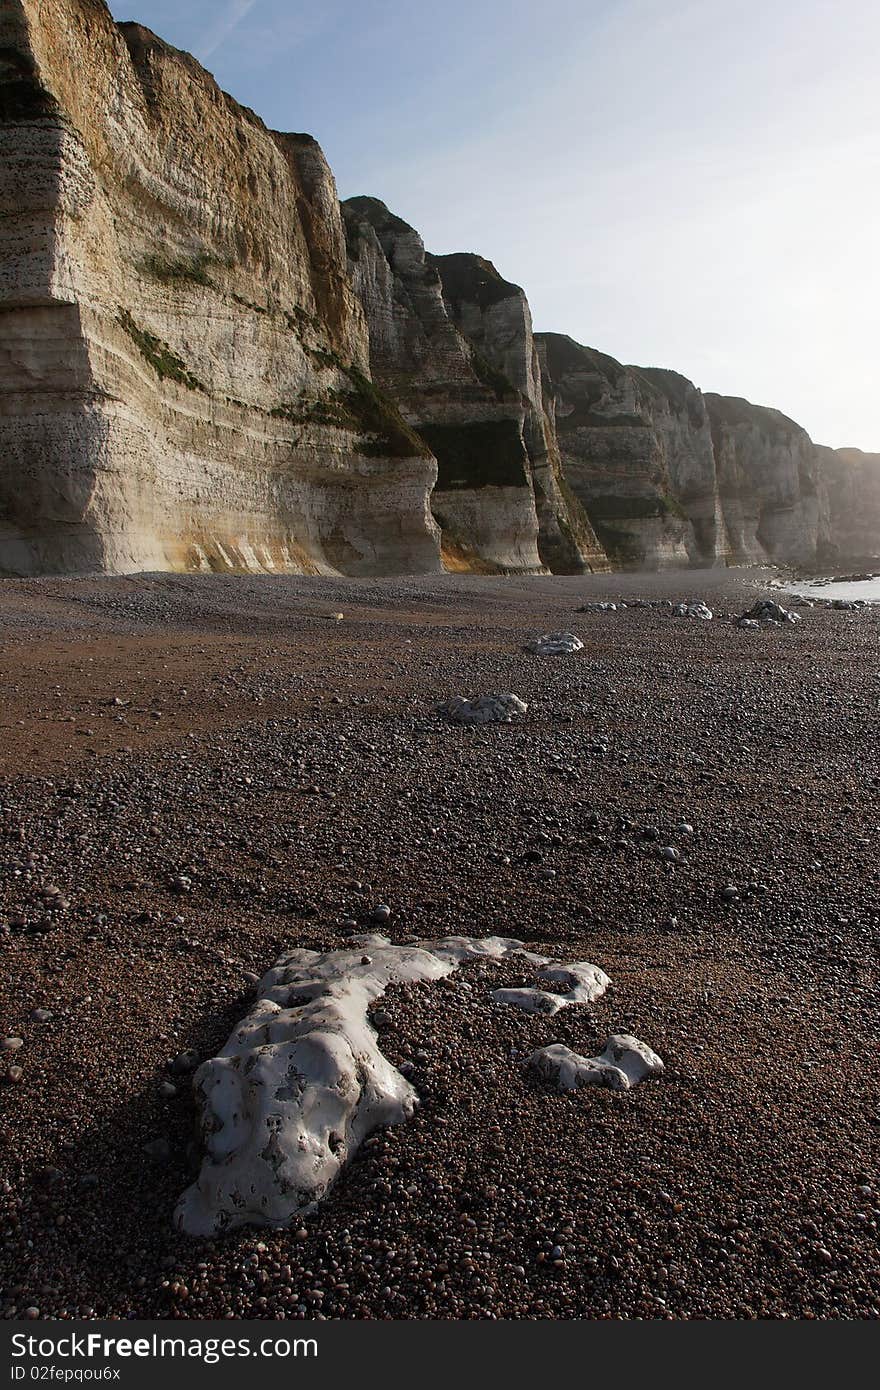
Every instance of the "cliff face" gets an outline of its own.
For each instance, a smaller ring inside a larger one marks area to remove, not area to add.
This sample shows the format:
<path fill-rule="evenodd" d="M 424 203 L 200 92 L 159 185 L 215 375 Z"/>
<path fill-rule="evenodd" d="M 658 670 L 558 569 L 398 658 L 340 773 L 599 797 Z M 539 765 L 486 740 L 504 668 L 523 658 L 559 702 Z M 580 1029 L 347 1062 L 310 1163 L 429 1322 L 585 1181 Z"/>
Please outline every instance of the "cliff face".
<path fill-rule="evenodd" d="M 392 574 L 440 569 L 451 569 L 576 572 L 616 565 L 635 568 L 870 557 L 880 551 L 880 466 L 876 455 L 818 449 L 799 426 L 776 411 L 701 391 L 675 372 L 627 366 L 558 334 L 534 334 L 526 295 L 476 254 L 428 256 L 418 234 L 374 198 L 350 199 L 342 212 L 322 151 L 309 136 L 274 132 L 222 92 L 198 63 L 135 24 L 115 25 L 102 0 L 1 0 L 0 16 L 0 573 L 193 568 Z"/>
<path fill-rule="evenodd" d="M 0 11 L 0 159 L 3 208 L 0 355 L 5 392 L 0 420 L 0 570 L 17 573 L 93 569 L 226 568 L 387 572 L 438 568 L 440 549 L 428 502 L 436 467 L 428 451 L 369 381 L 367 328 L 347 275 L 344 233 L 332 176 L 311 137 L 276 134 L 222 92 L 196 62 L 136 25 L 115 25 L 101 0 L 7 0 Z"/>
<path fill-rule="evenodd" d="M 822 447 L 818 451 L 824 495 L 827 500 L 827 529 L 819 559 L 836 560 L 875 560 L 880 558 L 880 454 L 866 453 L 857 449 L 833 449 Z"/>
<path fill-rule="evenodd" d="M 716 480 L 711 430 L 702 394 L 688 380 L 672 372 L 628 367 L 561 334 L 538 334 L 537 339 L 553 394 L 556 429 L 566 480 L 585 507 L 609 556 L 620 566 L 651 569 L 718 562 L 726 556 L 726 540 Z"/>
<path fill-rule="evenodd" d="M 439 471 L 431 507 L 442 529 L 444 561 L 449 566 L 514 571 L 576 572 L 607 564 L 580 506 L 563 495 L 552 426 L 544 414 L 539 370 L 525 295 L 475 256 L 427 256 L 419 234 L 374 198 L 352 198 L 344 204 L 352 280 L 366 312 L 373 374 L 435 454 Z"/>
<path fill-rule="evenodd" d="M 542 566 L 537 546 L 538 522 L 523 435 L 523 408 L 508 383 L 495 382 L 450 320 L 443 301 L 439 275 L 426 259 L 423 243 L 417 233 L 376 199 L 355 197 L 343 205 L 347 228 L 352 281 L 364 307 L 369 330 L 371 366 L 377 381 L 396 399 L 404 416 L 424 439 L 437 459 L 438 477 L 432 500 L 433 513 L 442 530 L 444 560 L 449 567 L 512 571 L 538 571 Z"/>
<path fill-rule="evenodd" d="M 474 254 L 462 253 L 428 258 L 440 273 L 444 302 L 456 326 L 472 346 L 477 362 L 496 390 L 511 385 L 522 407 L 522 431 L 539 524 L 538 547 L 543 564 L 554 571 L 563 573 L 608 569 L 608 561 L 582 505 L 565 483 L 550 400 L 546 398 L 547 387 L 534 334 L 528 300 L 520 287 L 503 279 L 491 263 Z"/>
<path fill-rule="evenodd" d="M 754 405 L 742 399 L 706 393 L 705 399 L 710 417 L 718 483 L 733 563 L 749 564 L 765 560 L 808 564 L 815 559 L 828 540 L 828 514 L 818 451 L 805 430 L 776 410 Z"/>

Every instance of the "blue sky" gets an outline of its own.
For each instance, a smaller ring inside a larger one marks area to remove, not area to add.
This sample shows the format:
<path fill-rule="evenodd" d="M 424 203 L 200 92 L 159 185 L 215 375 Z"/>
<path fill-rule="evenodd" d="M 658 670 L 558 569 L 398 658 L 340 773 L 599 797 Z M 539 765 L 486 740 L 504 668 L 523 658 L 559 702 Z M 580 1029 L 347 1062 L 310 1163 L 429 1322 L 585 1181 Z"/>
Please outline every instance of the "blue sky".
<path fill-rule="evenodd" d="M 417 227 L 431 251 L 477 250 L 527 290 L 537 328 L 557 330 L 629 362 L 674 367 L 703 387 L 777 406 L 803 424 L 818 442 L 880 450 L 880 4 L 873 0 L 595 0 L 444 0 L 443 5 L 406 0 L 112 0 L 117 19 L 137 18 L 175 45 L 193 52 L 228 91 L 278 129 L 310 131 L 322 143 L 343 196 L 372 193 Z"/>

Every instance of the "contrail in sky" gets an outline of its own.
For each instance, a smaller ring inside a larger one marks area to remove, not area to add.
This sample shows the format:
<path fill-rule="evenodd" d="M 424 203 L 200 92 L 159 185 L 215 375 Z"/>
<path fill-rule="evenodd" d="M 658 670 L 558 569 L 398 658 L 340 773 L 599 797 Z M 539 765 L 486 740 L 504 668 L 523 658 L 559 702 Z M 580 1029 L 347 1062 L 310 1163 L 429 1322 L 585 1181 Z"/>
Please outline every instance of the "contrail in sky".
<path fill-rule="evenodd" d="M 229 37 L 241 22 L 254 7 L 258 0 L 230 0 L 225 12 L 215 25 L 208 38 L 198 55 L 201 61 L 206 61 Z"/>

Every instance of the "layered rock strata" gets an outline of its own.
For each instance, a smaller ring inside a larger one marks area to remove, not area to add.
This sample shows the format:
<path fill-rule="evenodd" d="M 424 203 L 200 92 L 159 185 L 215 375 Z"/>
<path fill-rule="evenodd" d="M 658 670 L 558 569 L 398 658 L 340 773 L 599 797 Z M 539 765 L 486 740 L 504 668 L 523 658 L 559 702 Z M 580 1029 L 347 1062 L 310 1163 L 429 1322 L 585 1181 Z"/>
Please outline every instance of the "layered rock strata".
<path fill-rule="evenodd" d="M 608 560 L 582 504 L 567 485 L 563 474 L 552 409 L 536 343 L 528 301 L 521 287 L 503 279 L 492 263 L 475 254 L 461 253 L 428 257 L 440 274 L 444 302 L 456 326 L 471 345 L 476 363 L 497 392 L 512 387 L 522 409 L 522 433 L 539 526 L 538 547 L 543 564 L 555 573 L 608 570 Z"/>
<path fill-rule="evenodd" d="M 673 371 L 628 366 L 558 334 L 534 334 L 526 295 L 479 255 L 427 255 L 419 234 L 374 198 L 350 198 L 341 211 L 331 172 L 312 137 L 274 132 L 222 91 L 198 63 L 136 24 L 115 24 L 102 0 L 4 0 L 0 13 L 0 574 L 167 569 L 396 573 L 438 570 L 581 573 L 588 570 L 772 562 L 807 566 L 873 557 L 880 553 L 880 466 L 877 455 L 822 449 L 781 412 L 708 393 Z"/>
<path fill-rule="evenodd" d="M 608 566 L 580 504 L 564 495 L 552 428 L 543 411 L 539 370 L 525 295 L 477 257 L 435 257 L 427 255 L 419 234 L 377 199 L 357 196 L 344 202 L 352 281 L 366 312 L 373 374 L 434 453 L 439 469 L 431 506 L 443 534 L 445 560 L 449 568 L 573 572 Z"/>
<path fill-rule="evenodd" d="M 828 541 L 827 501 L 818 450 L 805 430 L 780 412 L 739 399 L 707 393 L 704 398 L 710 419 L 717 480 L 728 537 L 731 562 L 741 564 L 769 561 L 810 564 Z"/>
<path fill-rule="evenodd" d="M 628 367 L 563 335 L 543 333 L 536 336 L 553 400 L 553 412 L 565 479 L 590 516 L 600 540 L 614 564 L 624 567 L 655 569 L 717 563 L 726 557 L 727 545 L 716 479 L 711 430 L 702 395 L 692 383 L 672 372 Z"/>
<path fill-rule="evenodd" d="M 197 63 L 137 25 L 115 25 L 101 0 L 8 0 L 0 12 L 0 160 L 3 207 L 0 334 L 3 398 L 0 420 L 0 572 L 28 573 L 65 570 L 248 569 L 382 573 L 439 568 L 438 534 L 428 506 L 437 467 L 428 449 L 369 380 L 368 338 L 362 310 L 348 280 L 343 226 L 332 175 L 312 138 L 273 132 L 224 93 Z"/>

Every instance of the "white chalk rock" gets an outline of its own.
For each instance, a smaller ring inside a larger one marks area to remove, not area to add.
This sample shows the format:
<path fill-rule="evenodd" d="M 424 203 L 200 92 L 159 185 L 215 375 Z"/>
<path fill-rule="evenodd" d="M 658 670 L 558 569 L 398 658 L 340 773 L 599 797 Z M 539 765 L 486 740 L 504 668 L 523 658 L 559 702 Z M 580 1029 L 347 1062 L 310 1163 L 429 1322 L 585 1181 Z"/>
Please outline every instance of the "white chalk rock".
<path fill-rule="evenodd" d="M 437 706 L 436 712 L 451 722 L 464 724 L 509 723 L 524 716 L 529 706 L 513 693 L 491 693 L 472 700 L 457 696 Z"/>
<path fill-rule="evenodd" d="M 543 966 L 549 963 L 548 957 L 531 952 L 525 948 L 523 942 L 516 939 L 493 936 L 482 938 L 472 938 L 454 935 L 437 939 L 410 943 L 450 963 L 453 968 L 465 961 L 483 958 L 501 960 L 509 956 L 521 957 L 535 964 Z"/>
<path fill-rule="evenodd" d="M 739 621 L 739 626 L 745 626 L 748 621 L 757 626 L 764 624 L 775 625 L 790 624 L 795 624 L 801 621 L 801 615 L 794 612 L 769 599 L 764 599 L 755 603 L 752 608 L 742 615 Z"/>
<path fill-rule="evenodd" d="M 588 1058 L 561 1044 L 553 1044 L 536 1050 L 526 1059 L 525 1068 L 557 1086 L 561 1090 L 576 1090 L 588 1085 L 602 1085 L 618 1091 L 627 1091 L 649 1076 L 658 1074 L 665 1068 L 661 1058 L 646 1045 L 631 1035 L 619 1034 L 609 1037 L 602 1052 L 596 1057 Z"/>
<path fill-rule="evenodd" d="M 188 1235 L 210 1236 L 243 1224 L 283 1226 L 325 1195 L 343 1166 L 371 1130 L 409 1118 L 418 1100 L 413 1087 L 383 1055 L 367 1011 L 391 983 L 438 980 L 452 973 L 463 960 L 522 956 L 540 966 L 548 959 L 525 950 L 522 941 L 494 936 L 481 940 L 456 936 L 398 947 L 379 934 L 355 937 L 350 948 L 323 953 L 295 949 L 283 955 L 257 986 L 257 1002 L 249 1015 L 236 1027 L 219 1055 L 203 1064 L 194 1075 L 205 1154 L 199 1177 L 178 1202 L 174 1223 Z"/>
<path fill-rule="evenodd" d="M 524 650 L 538 655 L 553 655 L 570 654 L 581 650 L 584 644 L 580 638 L 569 632 L 557 632 L 542 635 L 524 645 Z"/>
<path fill-rule="evenodd" d="M 492 997 L 494 1001 L 532 1013 L 551 1015 L 570 1005 L 591 1003 L 603 995 L 610 984 L 610 979 L 600 968 L 587 962 L 577 962 L 569 965 L 559 966 L 548 966 L 538 972 L 540 978 L 552 985 L 560 985 L 563 989 L 521 988 L 500 988 L 492 991 Z"/>
<path fill-rule="evenodd" d="M 711 620 L 713 617 L 713 611 L 702 601 L 695 601 L 693 602 L 683 602 L 675 605 L 672 611 L 677 616 L 686 617 L 703 620 Z"/>

